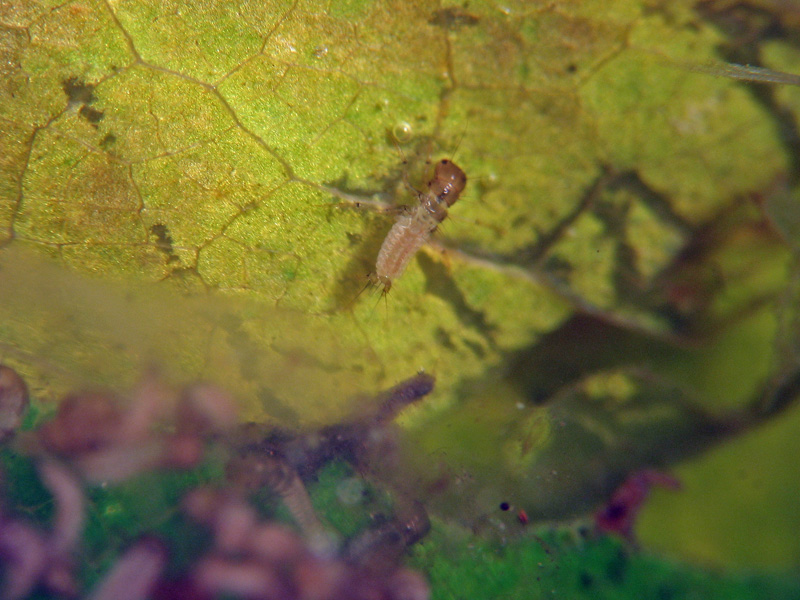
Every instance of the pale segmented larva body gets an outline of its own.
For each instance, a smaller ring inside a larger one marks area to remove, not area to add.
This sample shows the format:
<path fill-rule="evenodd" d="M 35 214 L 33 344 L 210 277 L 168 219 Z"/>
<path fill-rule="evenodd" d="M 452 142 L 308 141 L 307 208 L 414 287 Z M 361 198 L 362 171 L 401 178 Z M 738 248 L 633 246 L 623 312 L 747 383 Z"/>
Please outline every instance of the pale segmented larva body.
<path fill-rule="evenodd" d="M 442 159 L 435 165 L 433 177 L 428 184 L 428 189 L 419 195 L 420 203 L 412 214 L 402 216 L 392 228 L 383 242 L 377 259 L 375 272 L 371 277 L 376 284 L 384 285 L 384 294 L 390 290 L 393 280 L 401 275 L 410 261 L 416 253 L 429 239 L 438 226 L 447 217 L 447 209 L 456 202 L 466 185 L 467 179 L 463 170 L 450 160 Z"/>

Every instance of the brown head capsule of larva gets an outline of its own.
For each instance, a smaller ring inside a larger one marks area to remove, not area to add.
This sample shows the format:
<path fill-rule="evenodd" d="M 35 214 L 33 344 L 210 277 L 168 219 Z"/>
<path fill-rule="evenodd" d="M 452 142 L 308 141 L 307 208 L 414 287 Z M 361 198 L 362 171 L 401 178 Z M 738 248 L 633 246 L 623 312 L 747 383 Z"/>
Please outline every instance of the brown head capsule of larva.
<path fill-rule="evenodd" d="M 429 189 L 431 193 L 435 195 L 441 205 L 442 201 L 449 207 L 455 203 L 466 186 L 467 178 L 463 170 L 450 160 L 446 159 L 442 159 L 436 164 L 433 177 L 429 183 Z"/>

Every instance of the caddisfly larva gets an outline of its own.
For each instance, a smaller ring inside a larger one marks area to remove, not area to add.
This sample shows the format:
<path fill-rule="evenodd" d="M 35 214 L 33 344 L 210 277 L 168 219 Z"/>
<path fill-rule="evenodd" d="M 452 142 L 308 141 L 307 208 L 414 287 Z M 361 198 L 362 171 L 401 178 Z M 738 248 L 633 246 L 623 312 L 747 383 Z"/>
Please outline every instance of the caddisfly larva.
<path fill-rule="evenodd" d="M 418 194 L 420 202 L 411 214 L 401 216 L 389 232 L 382 245 L 377 259 L 375 272 L 370 275 L 371 282 L 382 286 L 385 294 L 390 290 L 393 280 L 399 277 L 418 250 L 429 240 L 431 235 L 447 215 L 447 209 L 455 203 L 466 186 L 467 178 L 463 170 L 450 160 L 442 159 L 435 165 L 433 177 L 428 183 L 427 190 Z"/>

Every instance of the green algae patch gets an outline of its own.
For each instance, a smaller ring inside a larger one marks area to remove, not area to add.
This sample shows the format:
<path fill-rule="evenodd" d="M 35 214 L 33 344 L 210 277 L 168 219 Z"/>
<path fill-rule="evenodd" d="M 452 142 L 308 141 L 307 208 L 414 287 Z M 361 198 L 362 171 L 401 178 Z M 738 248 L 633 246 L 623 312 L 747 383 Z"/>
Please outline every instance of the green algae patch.
<path fill-rule="evenodd" d="M 712 573 L 692 565 L 677 564 L 655 556 L 633 552 L 621 542 L 607 537 L 583 539 L 578 531 L 569 529 L 537 530 L 520 539 L 505 543 L 480 542 L 458 530 L 435 527 L 431 536 L 413 551 L 412 564 L 429 572 L 433 600 L 468 597 L 484 597 L 520 600 L 552 598 L 554 593 L 576 599 L 665 597 L 679 599 L 700 597 L 718 600 L 772 598 L 793 599 L 799 591 L 797 582 L 789 577 L 778 578 L 762 576 Z"/>

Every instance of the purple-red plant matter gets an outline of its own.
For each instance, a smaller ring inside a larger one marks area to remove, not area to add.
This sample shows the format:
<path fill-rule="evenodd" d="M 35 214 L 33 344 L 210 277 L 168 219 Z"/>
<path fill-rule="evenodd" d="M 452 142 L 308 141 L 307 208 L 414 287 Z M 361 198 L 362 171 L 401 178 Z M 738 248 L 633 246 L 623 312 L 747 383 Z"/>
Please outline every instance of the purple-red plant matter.
<path fill-rule="evenodd" d="M 196 384 L 177 396 L 166 389 L 151 376 L 144 380 L 126 407 L 113 394 L 93 392 L 74 394 L 62 401 L 54 418 L 39 429 L 35 435 L 42 450 L 68 461 L 87 480 L 94 483 L 122 481 L 144 471 L 164 467 L 190 468 L 197 465 L 202 458 L 205 439 L 229 430 L 235 423 L 235 404 L 227 394 L 208 384 Z"/>
<path fill-rule="evenodd" d="M 350 422 L 311 433 L 273 435 L 280 443 L 250 445 L 243 452 L 240 437 L 247 429 L 237 428 L 234 402 L 221 389 L 199 383 L 174 394 L 151 376 L 145 379 L 127 404 L 112 394 L 97 392 L 73 393 L 62 402 L 52 420 L 19 438 L 18 449 L 33 456 L 42 483 L 52 496 L 54 508 L 53 524 L 47 529 L 13 513 L 0 503 L 0 564 L 3 576 L 0 600 L 20 600 L 41 589 L 62 598 L 82 595 L 76 574 L 87 515 L 86 484 L 113 484 L 154 469 L 195 467 L 202 459 L 209 441 L 216 440 L 234 451 L 226 491 L 205 487 L 190 489 L 180 503 L 187 518 L 210 531 L 213 543 L 182 572 L 168 576 L 171 547 L 147 534 L 127 548 L 89 594 L 90 600 L 211 599 L 221 596 L 266 600 L 373 598 L 380 600 L 427 600 L 429 593 L 424 577 L 401 566 L 401 557 L 407 547 L 422 537 L 430 527 L 423 507 L 417 504 L 405 519 L 386 522 L 356 538 L 341 551 L 318 517 L 295 465 L 307 460 L 306 469 L 315 469 L 342 453 L 363 465 L 376 452 L 391 446 L 386 431 L 399 410 L 431 391 L 434 378 L 421 374 L 380 395 L 374 409 Z M 285 526 L 261 518 L 245 494 L 265 484 L 279 493 L 303 532 L 302 537 Z M 20 389 L 27 403 L 24 383 L 12 370 L 0 370 L 0 409 L 7 389 L 19 405 Z"/>
<path fill-rule="evenodd" d="M 675 490 L 680 489 L 680 482 L 671 475 L 650 469 L 633 473 L 616 489 L 608 503 L 598 510 L 593 517 L 597 531 L 617 535 L 629 541 L 634 541 L 634 529 L 636 518 L 648 496 L 653 485 Z"/>
<path fill-rule="evenodd" d="M 85 519 L 85 497 L 79 480 L 64 465 L 45 458 L 39 465 L 40 478 L 53 497 L 55 506 L 55 515 L 52 530 L 46 531 L 22 519 L 16 519 L 11 514 L 0 513 L 0 563 L 5 567 L 5 583 L 0 596 L 4 600 L 17 600 L 25 597 L 39 585 L 61 596 L 73 596 L 78 592 L 73 571 Z"/>
<path fill-rule="evenodd" d="M 401 567 L 397 555 L 393 560 L 363 561 L 347 553 L 341 556 L 330 547 L 322 551 L 310 540 L 305 540 L 282 525 L 258 519 L 253 510 L 238 493 L 199 487 L 184 498 L 184 509 L 190 517 L 210 528 L 213 534 L 213 546 L 192 568 L 188 578 L 178 584 L 171 582 L 156 597 L 180 598 L 192 590 L 201 598 L 212 598 L 220 595 L 275 600 L 371 598 L 381 600 L 428 599 L 428 588 L 422 576 Z M 382 548 L 376 547 L 372 555 L 380 554 Z"/>

